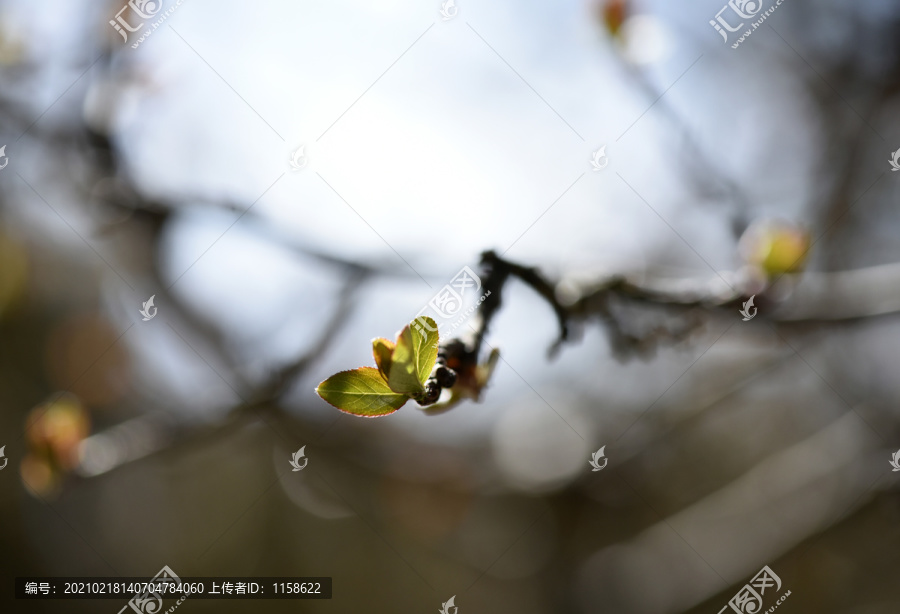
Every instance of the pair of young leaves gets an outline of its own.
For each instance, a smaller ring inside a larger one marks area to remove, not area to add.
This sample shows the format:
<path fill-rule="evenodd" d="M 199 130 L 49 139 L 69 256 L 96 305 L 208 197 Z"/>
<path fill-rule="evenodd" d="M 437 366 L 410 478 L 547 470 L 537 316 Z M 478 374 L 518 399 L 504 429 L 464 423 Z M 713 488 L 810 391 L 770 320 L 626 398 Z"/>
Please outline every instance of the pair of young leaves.
<path fill-rule="evenodd" d="M 373 339 L 373 352 L 377 368 L 363 367 L 335 374 L 319 384 L 315 391 L 321 398 L 342 411 L 364 417 L 377 417 L 392 414 L 412 398 L 421 397 L 425 391 L 424 384 L 430 376 L 437 357 L 439 336 L 435 321 L 427 317 L 422 317 L 405 326 L 398 335 L 396 343 L 383 338 Z"/>

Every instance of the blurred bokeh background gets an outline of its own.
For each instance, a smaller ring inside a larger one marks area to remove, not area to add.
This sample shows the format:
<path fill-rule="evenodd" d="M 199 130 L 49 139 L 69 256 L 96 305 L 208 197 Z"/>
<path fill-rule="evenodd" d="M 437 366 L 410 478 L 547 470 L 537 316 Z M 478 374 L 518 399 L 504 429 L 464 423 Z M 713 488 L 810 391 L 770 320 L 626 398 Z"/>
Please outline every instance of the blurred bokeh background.
<path fill-rule="evenodd" d="M 900 606 L 900 478 L 889 462 L 900 444 L 898 359 L 900 292 L 900 191 L 889 160 L 900 147 L 900 4 L 886 0 L 761 0 L 493 2 L 331 1 L 14 2 L 0 4 L 0 208 L 0 443 L 9 462 L 0 472 L 0 595 L 2 612 L 114 612 L 127 601 L 15 601 L 12 580 L 16 576 L 152 576 L 166 564 L 181 576 L 333 576 L 332 601 L 186 601 L 182 612 L 436 612 L 453 595 L 460 612 L 716 613 L 765 564 L 791 593 L 784 612 L 895 614 Z M 371 364 L 370 339 L 395 334 L 465 265 L 479 272 L 479 253 L 489 249 L 542 273 L 572 314 L 573 337 L 548 359 L 558 326 L 551 305 L 520 280 L 510 279 L 485 341 L 503 356 L 481 401 L 428 417 L 412 403 L 387 418 L 363 419 L 341 413 L 314 395 L 316 383 L 338 371 Z M 719 14 L 732 27 L 767 14 L 764 23 L 722 35 L 710 23 Z M 309 466 L 292 473 L 289 457 L 304 444 Z M 754 294 L 758 316 L 745 322 L 737 310 Z M 603 445 L 609 466 L 594 472 L 587 461 Z M 125 39 L 110 23 L 118 15 L 137 29 Z M 139 310 L 152 295 L 157 314 L 145 322 Z M 603 146 L 605 167 L 590 165 Z"/>

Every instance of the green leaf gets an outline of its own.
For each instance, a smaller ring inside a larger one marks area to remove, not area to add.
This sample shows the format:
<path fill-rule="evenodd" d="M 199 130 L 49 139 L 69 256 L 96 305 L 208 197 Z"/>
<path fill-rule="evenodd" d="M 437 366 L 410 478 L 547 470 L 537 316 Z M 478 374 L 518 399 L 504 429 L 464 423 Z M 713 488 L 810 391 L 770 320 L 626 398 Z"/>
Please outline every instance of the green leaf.
<path fill-rule="evenodd" d="M 320 383 L 316 389 L 317 394 L 328 403 L 345 412 L 364 417 L 375 417 L 387 415 L 397 410 L 409 400 L 408 396 L 396 393 L 391 390 L 377 369 L 372 367 L 362 367 L 357 369 L 337 373 Z"/>
<path fill-rule="evenodd" d="M 397 393 L 416 395 L 424 392 L 424 383 L 430 375 L 437 357 L 439 336 L 437 326 L 434 320 L 428 317 L 419 317 L 404 328 L 399 335 L 393 352 L 388 381 L 389 388 Z"/>
<path fill-rule="evenodd" d="M 382 338 L 377 338 L 373 340 L 373 352 L 376 364 L 380 373 L 386 382 L 388 381 L 390 369 L 392 361 L 392 356 L 395 346 L 395 344 L 389 340 Z"/>

